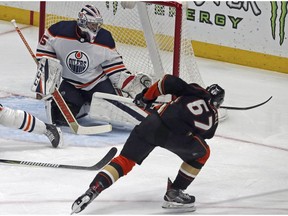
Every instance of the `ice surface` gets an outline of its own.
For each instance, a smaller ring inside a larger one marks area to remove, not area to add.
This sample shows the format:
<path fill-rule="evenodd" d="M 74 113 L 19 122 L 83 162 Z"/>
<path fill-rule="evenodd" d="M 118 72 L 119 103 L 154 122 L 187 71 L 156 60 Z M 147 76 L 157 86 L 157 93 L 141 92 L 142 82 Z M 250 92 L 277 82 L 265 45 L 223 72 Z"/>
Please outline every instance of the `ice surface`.
<path fill-rule="evenodd" d="M 190 214 L 288 214 L 288 174 L 287 170 L 288 156 L 288 148 L 287 144 L 288 136 L 288 75 L 215 61 L 197 58 L 200 71 L 206 84 L 219 83 L 226 91 L 225 106 L 249 106 L 263 101 L 272 95 L 273 99 L 262 107 L 247 111 L 228 111 L 229 118 L 220 124 L 216 136 L 208 142 L 211 149 L 211 156 L 203 169 L 187 191 L 196 196 L 197 211 Z M 96 172 L 47 168 L 40 168 L 12 165 L 0 164 L 0 215 L 70 215 L 72 202 L 87 189 Z M 166 188 L 167 177 L 174 179 L 181 163 L 180 159 L 164 149 L 156 148 L 144 162 L 141 166 L 136 166 L 133 171 L 101 194 L 82 214 L 89 214 L 135 215 L 144 214 L 179 214 L 179 212 L 170 212 L 161 208 L 162 201 Z M 129 129 L 116 128 L 110 133 L 99 135 L 82 136 L 72 134 L 68 129 L 64 129 L 64 139 L 68 146 L 64 149 L 53 149 L 46 137 L 5 128 L 0 126 L 0 159 L 23 160 L 89 166 L 94 164 L 113 146 L 117 147 L 119 152 L 129 134 Z M 43 102 L 34 99 L 35 95 L 29 90 L 35 75 L 36 66 L 11 23 L 0 21 L 1 68 L 0 91 L 0 101 L 3 105 L 18 109 L 23 109 L 35 115 L 42 120 L 46 120 Z M 19 25 L 29 44 L 35 51 L 38 37 L 37 28 Z"/>

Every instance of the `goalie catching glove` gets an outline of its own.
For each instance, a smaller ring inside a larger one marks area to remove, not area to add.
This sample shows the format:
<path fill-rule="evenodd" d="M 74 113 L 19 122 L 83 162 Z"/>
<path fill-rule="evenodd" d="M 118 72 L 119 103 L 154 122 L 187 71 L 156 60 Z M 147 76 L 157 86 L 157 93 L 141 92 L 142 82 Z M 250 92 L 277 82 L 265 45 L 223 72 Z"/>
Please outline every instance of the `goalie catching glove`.
<path fill-rule="evenodd" d="M 44 96 L 52 94 L 55 90 L 56 87 L 59 87 L 62 73 L 62 67 L 59 60 L 54 58 L 46 57 L 42 57 L 39 62 L 35 79 L 31 89 L 34 92 L 36 92 Z"/>
<path fill-rule="evenodd" d="M 124 72 L 116 74 L 114 76 L 110 76 L 110 79 L 116 88 L 120 89 L 124 92 L 126 93 L 133 98 L 140 92 L 141 92 L 146 88 L 151 86 L 152 82 L 152 78 L 147 74 L 141 72 L 135 73 L 137 74 L 132 74 L 129 72 Z"/>

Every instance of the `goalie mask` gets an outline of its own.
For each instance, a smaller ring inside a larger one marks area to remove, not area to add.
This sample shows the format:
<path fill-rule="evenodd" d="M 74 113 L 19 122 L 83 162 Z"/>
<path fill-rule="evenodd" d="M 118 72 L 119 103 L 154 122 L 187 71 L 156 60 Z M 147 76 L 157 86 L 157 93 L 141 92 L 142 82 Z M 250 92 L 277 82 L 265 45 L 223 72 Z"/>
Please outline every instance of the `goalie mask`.
<path fill-rule="evenodd" d="M 85 5 L 81 10 L 78 15 L 77 24 L 83 34 L 85 34 L 87 38 L 90 42 L 94 42 L 94 40 L 103 23 L 103 19 L 98 9 L 92 5 Z"/>
<path fill-rule="evenodd" d="M 210 102 L 214 107 L 219 108 L 222 103 L 223 103 L 225 95 L 225 90 L 220 87 L 220 86 L 216 84 L 213 84 L 209 86 L 205 89 L 210 93 L 211 97 L 211 101 Z"/>

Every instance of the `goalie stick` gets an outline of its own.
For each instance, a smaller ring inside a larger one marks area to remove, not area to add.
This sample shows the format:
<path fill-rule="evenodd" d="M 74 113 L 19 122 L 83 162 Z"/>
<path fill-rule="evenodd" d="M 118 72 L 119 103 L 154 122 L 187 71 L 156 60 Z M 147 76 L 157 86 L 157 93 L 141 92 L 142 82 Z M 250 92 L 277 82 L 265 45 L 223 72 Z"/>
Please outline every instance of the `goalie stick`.
<path fill-rule="evenodd" d="M 55 90 L 52 94 L 52 96 L 59 109 L 63 115 L 68 124 L 72 131 L 76 134 L 97 134 L 102 133 L 109 132 L 112 130 L 112 126 L 110 124 L 97 126 L 81 126 L 73 115 L 70 109 L 67 105 L 65 101 L 57 88 L 55 88 Z M 38 65 L 38 61 L 31 48 L 18 27 L 15 20 L 14 19 L 10 21 L 14 26 L 17 32 L 28 50 L 31 56 L 37 65 Z"/>
<path fill-rule="evenodd" d="M 12 165 L 21 165 L 38 167 L 57 168 L 73 169 L 82 170 L 88 170 L 92 171 L 99 170 L 102 168 L 111 161 L 116 154 L 117 153 L 117 149 L 116 147 L 112 147 L 106 155 L 98 162 L 95 165 L 91 166 L 84 166 L 70 165 L 56 164 L 39 162 L 25 161 L 14 160 L 4 159 L 0 159 L 0 163 L 4 163 Z"/>
<path fill-rule="evenodd" d="M 69 126 L 74 133 L 79 134 L 97 134 L 102 133 L 109 132 L 112 130 L 112 126 L 109 124 L 105 125 L 93 126 L 82 126 L 79 124 L 69 108 L 57 88 L 56 88 L 54 92 L 53 91 L 52 96 L 55 102 L 59 108 L 61 112 L 65 118 Z"/>

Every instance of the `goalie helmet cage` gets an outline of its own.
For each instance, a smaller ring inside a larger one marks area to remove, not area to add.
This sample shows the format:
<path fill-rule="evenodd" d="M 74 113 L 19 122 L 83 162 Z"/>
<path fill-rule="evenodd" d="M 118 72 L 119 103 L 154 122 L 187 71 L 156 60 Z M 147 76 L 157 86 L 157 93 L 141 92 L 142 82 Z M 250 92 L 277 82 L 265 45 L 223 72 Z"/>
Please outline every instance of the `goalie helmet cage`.
<path fill-rule="evenodd" d="M 54 23 L 64 20 L 76 20 L 79 12 L 85 4 L 91 4 L 99 9 L 104 21 L 103 27 L 111 32 L 116 44 L 116 48 L 123 58 L 123 62 L 132 73 L 141 72 L 147 73 L 152 76 L 154 82 L 165 74 L 172 74 L 180 77 L 189 83 L 194 82 L 204 87 L 203 81 L 198 69 L 187 24 L 186 13 L 186 3 L 170 2 L 132 2 L 110 1 L 78 2 L 72 1 L 66 2 L 48 1 L 40 2 L 40 17 L 39 38 L 43 35 L 45 28 L 49 28 Z"/>

